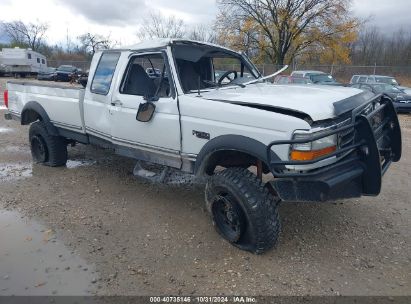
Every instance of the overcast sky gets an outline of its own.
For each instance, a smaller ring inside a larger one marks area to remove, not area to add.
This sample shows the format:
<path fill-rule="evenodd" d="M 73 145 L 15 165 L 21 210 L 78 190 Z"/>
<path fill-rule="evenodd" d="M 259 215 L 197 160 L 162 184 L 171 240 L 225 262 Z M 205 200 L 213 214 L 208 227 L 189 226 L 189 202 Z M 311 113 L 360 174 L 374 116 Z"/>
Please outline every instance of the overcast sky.
<path fill-rule="evenodd" d="M 173 15 L 183 19 L 189 25 L 200 23 L 211 23 L 215 17 L 217 10 L 216 0 L 29 0 L 0 0 L 0 19 L 5 21 L 18 20 L 29 22 L 43 21 L 49 23 L 49 30 L 47 34 L 47 40 L 52 43 L 59 43 L 65 45 L 67 33 L 70 37 L 74 38 L 86 32 L 96 32 L 106 35 L 110 34 L 112 38 L 124 45 L 132 44 L 138 41 L 135 34 L 141 19 L 151 11 L 158 11 L 165 15 Z M 372 16 L 372 23 L 378 25 L 388 33 L 402 26 L 406 29 L 411 27 L 410 8 L 410 0 L 353 0 L 353 11 L 357 16 L 366 17 Z"/>

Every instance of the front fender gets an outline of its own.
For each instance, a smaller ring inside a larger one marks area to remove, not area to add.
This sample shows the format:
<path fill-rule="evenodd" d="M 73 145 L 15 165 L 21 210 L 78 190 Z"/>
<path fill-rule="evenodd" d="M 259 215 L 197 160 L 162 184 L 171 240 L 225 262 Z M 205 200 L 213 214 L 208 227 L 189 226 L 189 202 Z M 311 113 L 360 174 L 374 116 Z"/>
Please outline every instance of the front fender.
<path fill-rule="evenodd" d="M 194 169 L 194 173 L 197 175 L 201 175 L 205 173 L 210 159 L 212 155 L 218 152 L 223 151 L 236 151 L 248 154 L 268 165 L 267 158 L 267 146 L 264 144 L 254 139 L 245 136 L 237 135 L 223 135 L 212 139 L 205 145 L 197 156 Z M 276 153 L 272 152 L 271 156 L 273 160 L 281 160 Z"/>

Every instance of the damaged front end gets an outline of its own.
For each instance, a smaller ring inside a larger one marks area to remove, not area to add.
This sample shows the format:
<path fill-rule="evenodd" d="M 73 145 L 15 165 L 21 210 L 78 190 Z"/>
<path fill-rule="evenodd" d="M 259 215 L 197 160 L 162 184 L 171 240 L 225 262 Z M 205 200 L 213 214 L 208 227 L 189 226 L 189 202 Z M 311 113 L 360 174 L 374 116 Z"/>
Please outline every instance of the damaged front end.
<path fill-rule="evenodd" d="M 267 156 L 270 169 L 275 178 L 271 183 L 276 192 L 283 201 L 294 201 L 298 202 L 311 201 L 323 201 L 350 198 L 365 195 L 377 196 L 381 191 L 382 177 L 392 163 L 400 160 L 402 147 L 400 127 L 395 109 L 390 98 L 384 95 L 375 97 L 367 103 L 363 103 L 351 112 L 351 117 L 345 125 L 338 125 L 324 132 L 303 138 L 295 138 L 291 140 L 275 141 L 269 144 L 267 148 Z M 320 141 L 334 136 L 337 140 L 335 149 L 323 155 L 319 155 L 313 159 L 307 160 L 294 160 L 291 154 L 292 147 L 296 145 L 303 145 L 311 142 Z M 290 145 L 290 161 L 273 161 L 271 157 L 272 146 Z M 337 105 L 336 110 L 341 113 L 347 112 Z"/>

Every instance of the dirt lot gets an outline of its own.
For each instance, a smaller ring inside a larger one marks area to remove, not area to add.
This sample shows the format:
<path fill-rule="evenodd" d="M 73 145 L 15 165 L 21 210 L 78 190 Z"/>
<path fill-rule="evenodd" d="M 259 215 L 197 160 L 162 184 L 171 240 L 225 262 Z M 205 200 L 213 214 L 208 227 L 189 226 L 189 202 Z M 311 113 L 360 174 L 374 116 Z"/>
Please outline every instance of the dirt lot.
<path fill-rule="evenodd" d="M 149 184 L 132 176 L 133 161 L 113 155 L 110 151 L 80 145 L 69 149 L 69 164 L 63 168 L 50 168 L 32 164 L 27 138 L 29 129 L 13 121 L 5 121 L 1 109 L 0 128 L 0 208 L 3 212 L 14 211 L 56 232 L 57 240 L 65 244 L 71 253 L 78 256 L 93 269 L 93 274 L 87 277 L 95 288 L 90 290 L 99 294 L 153 295 L 164 294 L 202 295 L 231 294 L 258 295 L 410 295 L 411 285 L 411 192 L 410 188 L 411 162 L 411 116 L 400 116 L 403 132 L 403 157 L 401 162 L 393 165 L 385 177 L 381 196 L 335 203 L 283 204 L 281 208 L 283 231 L 277 248 L 259 256 L 239 251 L 220 238 L 214 230 L 204 207 L 202 186 L 184 186 Z M 9 275 L 0 274 L 0 281 L 9 279 Z M 36 290 L 47 287 L 47 281 L 42 285 L 36 286 Z M 43 289 L 47 295 L 50 289 Z"/>

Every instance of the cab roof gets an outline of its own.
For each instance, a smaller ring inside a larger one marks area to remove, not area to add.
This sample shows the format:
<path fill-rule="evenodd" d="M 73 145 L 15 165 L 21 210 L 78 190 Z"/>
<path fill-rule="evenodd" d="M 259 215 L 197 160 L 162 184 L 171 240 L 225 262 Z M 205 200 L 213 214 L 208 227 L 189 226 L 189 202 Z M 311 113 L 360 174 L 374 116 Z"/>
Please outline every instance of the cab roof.
<path fill-rule="evenodd" d="M 175 44 L 190 44 L 201 45 L 220 48 L 228 51 L 233 52 L 233 50 L 231 50 L 222 46 L 211 43 L 204 42 L 186 39 L 176 38 L 161 38 L 159 39 L 155 39 L 144 41 L 141 42 L 130 46 L 127 46 L 120 49 L 124 50 L 137 51 L 141 50 L 154 49 L 163 49 L 167 47 L 168 46 Z"/>

